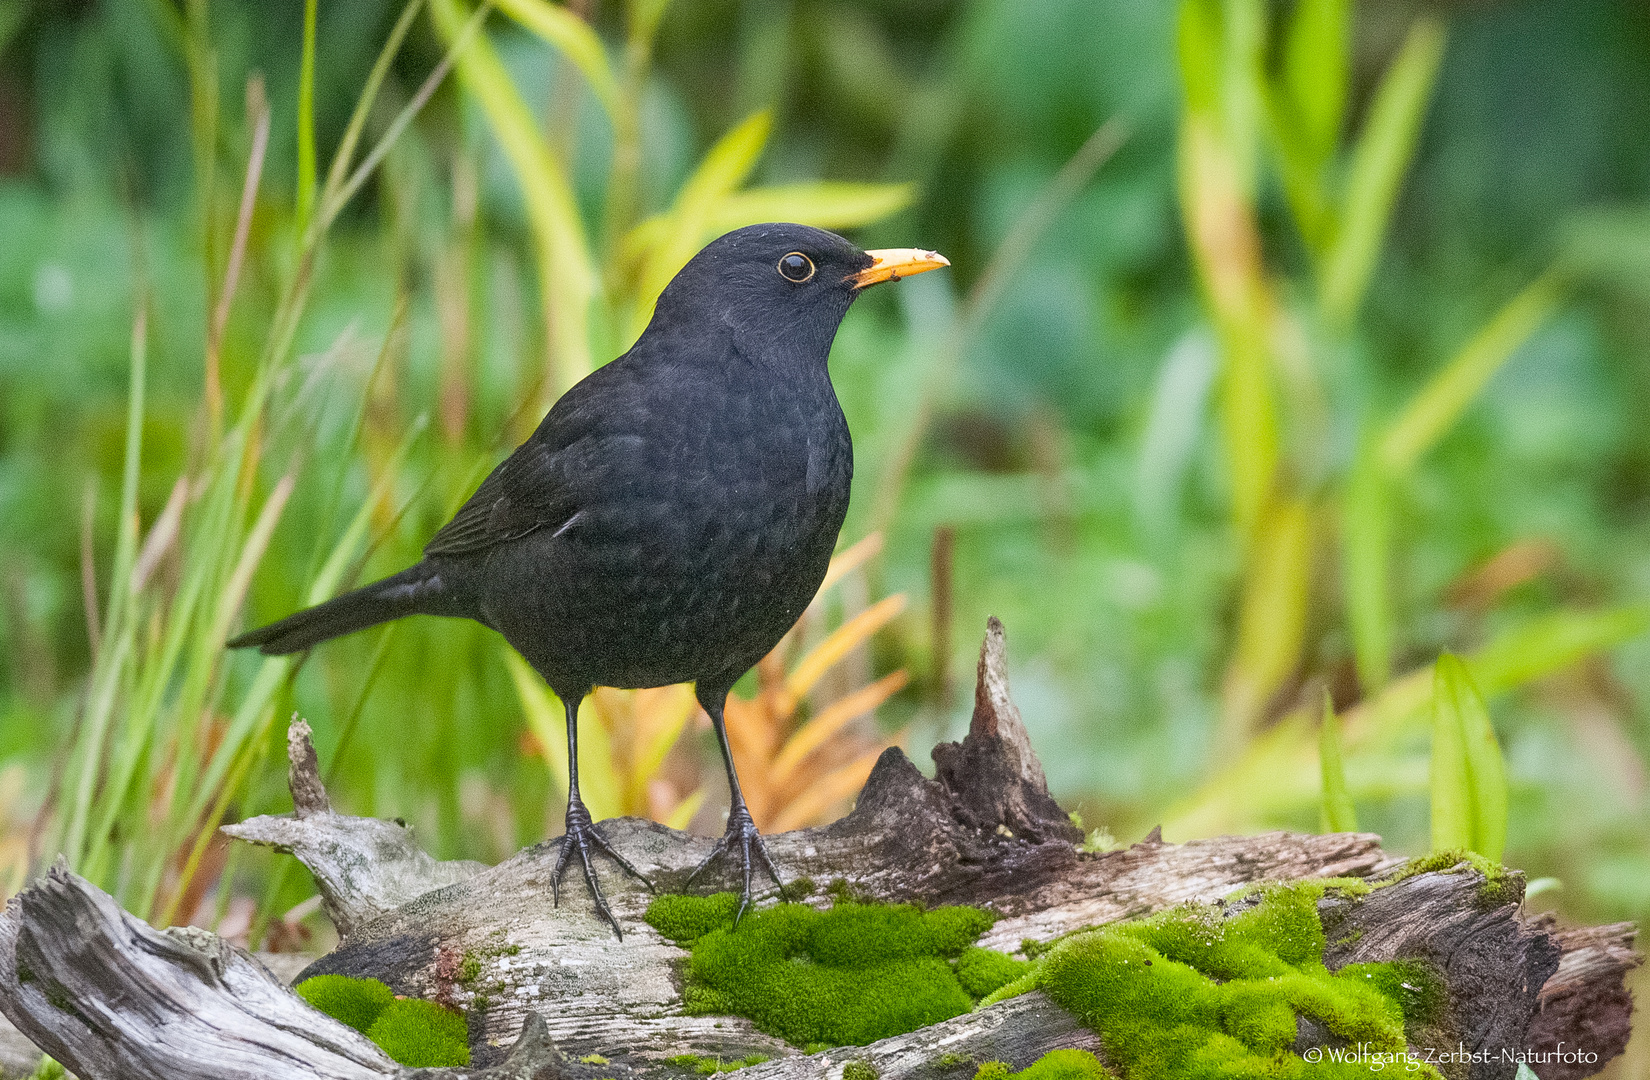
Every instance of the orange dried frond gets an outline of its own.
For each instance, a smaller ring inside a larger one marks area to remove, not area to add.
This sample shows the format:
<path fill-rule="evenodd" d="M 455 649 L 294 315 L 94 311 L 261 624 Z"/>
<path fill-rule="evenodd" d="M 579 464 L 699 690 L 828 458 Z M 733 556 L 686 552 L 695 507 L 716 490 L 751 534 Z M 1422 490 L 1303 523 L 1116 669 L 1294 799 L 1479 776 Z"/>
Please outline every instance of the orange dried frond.
<path fill-rule="evenodd" d="M 778 812 L 763 827 L 766 831 L 781 832 L 823 822 L 834 806 L 862 789 L 876 762 L 887 747 L 900 744 L 897 739 L 883 744 L 820 778 Z"/>
<path fill-rule="evenodd" d="M 847 621 L 804 657 L 786 679 L 783 693 L 777 705 L 780 716 L 788 718 L 800 700 L 827 670 L 889 623 L 903 611 L 907 602 L 904 594 L 896 594 L 878 602 Z"/>
<path fill-rule="evenodd" d="M 831 560 L 825 577 L 816 593 L 816 599 L 849 572 L 859 567 L 881 552 L 884 545 L 883 534 L 879 531 L 870 534 L 836 555 Z"/>
<path fill-rule="evenodd" d="M 783 783 L 796 767 L 838 733 L 848 724 L 876 708 L 906 685 L 909 680 L 908 672 L 901 669 L 830 704 L 796 730 L 776 755 L 770 769 L 772 783 Z"/>

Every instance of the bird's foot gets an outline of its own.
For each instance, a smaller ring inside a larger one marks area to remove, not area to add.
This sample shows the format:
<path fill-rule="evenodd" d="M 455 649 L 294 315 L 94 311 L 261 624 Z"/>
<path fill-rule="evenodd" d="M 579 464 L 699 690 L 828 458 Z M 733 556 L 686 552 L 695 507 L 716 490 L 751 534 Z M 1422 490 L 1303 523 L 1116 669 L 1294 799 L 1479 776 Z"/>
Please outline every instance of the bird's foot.
<path fill-rule="evenodd" d="M 743 886 L 740 905 L 734 917 L 735 927 L 752 901 L 753 852 L 779 888 L 782 898 L 784 886 L 767 851 L 762 837 L 746 807 L 741 803 L 731 811 L 725 833 L 688 878 L 689 886 L 720 854 L 737 852 L 741 856 L 743 875 Z"/>
<path fill-rule="evenodd" d="M 576 851 L 582 865 L 585 877 L 598 914 L 612 926 L 617 936 L 622 940 L 622 930 L 607 904 L 593 869 L 592 852 L 598 850 L 605 853 L 631 875 L 642 881 L 652 891 L 658 891 L 653 883 L 610 845 L 596 828 L 587 809 L 579 799 L 569 803 L 565 822 L 566 830 L 561 843 L 561 850 L 552 877 L 553 900 L 559 908 L 559 885 L 564 872 Z"/>

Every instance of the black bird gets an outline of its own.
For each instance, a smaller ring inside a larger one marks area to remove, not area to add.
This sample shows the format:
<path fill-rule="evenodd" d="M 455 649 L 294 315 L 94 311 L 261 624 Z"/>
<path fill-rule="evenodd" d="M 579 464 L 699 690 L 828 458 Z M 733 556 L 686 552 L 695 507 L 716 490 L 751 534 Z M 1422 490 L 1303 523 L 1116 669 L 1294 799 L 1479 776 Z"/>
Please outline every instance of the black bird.
<path fill-rule="evenodd" d="M 725 234 L 700 251 L 662 291 L 648 326 L 630 351 L 589 375 L 559 399 L 529 439 L 497 467 L 409 569 L 234 639 L 229 645 L 283 655 L 402 616 L 424 614 L 472 618 L 498 631 L 542 676 L 566 706 L 569 774 L 566 832 L 551 884 L 558 904 L 561 873 L 576 851 L 599 913 L 623 936 L 600 891 L 591 861 L 593 846 L 652 887 L 594 828 L 578 789 L 577 718 L 579 704 L 595 685 L 637 689 L 691 681 L 719 736 L 732 797 L 726 832 L 693 877 L 721 853 L 738 851 L 744 865 L 742 914 L 750 902 L 753 852 L 780 883 L 740 791 L 722 715 L 728 691 L 792 627 L 822 582 L 848 506 L 852 471 L 852 440 L 826 368 L 830 345 L 851 303 L 866 287 L 949 264 L 938 253 L 917 249 L 863 251 L 834 233 L 795 224 L 763 224 Z"/>

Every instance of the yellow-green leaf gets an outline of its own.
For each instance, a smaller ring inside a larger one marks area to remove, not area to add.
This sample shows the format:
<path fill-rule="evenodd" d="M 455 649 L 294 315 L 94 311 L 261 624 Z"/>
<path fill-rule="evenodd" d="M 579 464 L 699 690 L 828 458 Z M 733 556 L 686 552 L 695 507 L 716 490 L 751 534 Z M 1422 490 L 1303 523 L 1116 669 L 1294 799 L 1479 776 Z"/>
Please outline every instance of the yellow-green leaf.
<path fill-rule="evenodd" d="M 1356 813 L 1347 787 L 1341 750 L 1340 723 L 1334 711 L 1332 700 L 1326 690 L 1319 739 L 1319 749 L 1321 780 L 1321 819 L 1323 832 L 1353 832 L 1357 830 Z"/>
<path fill-rule="evenodd" d="M 1295 499 L 1274 508 L 1265 521 L 1248 565 L 1239 615 L 1238 636 L 1223 693 L 1227 744 L 1234 749 L 1240 746 L 1272 696 L 1299 664 L 1304 639 L 1312 566 L 1312 512 L 1306 500 Z"/>
<path fill-rule="evenodd" d="M 543 0 L 496 0 L 498 8 L 549 43 L 579 69 L 610 118 L 616 118 L 622 108 L 620 89 L 601 39 L 585 20 L 566 8 Z"/>
<path fill-rule="evenodd" d="M 1389 586 L 1389 564 L 1391 540 L 1391 517 L 1386 478 L 1376 466 L 1373 453 L 1367 449 L 1359 454 L 1342 495 L 1340 534 L 1342 587 L 1360 684 L 1367 695 L 1378 691 L 1390 677 L 1391 629 Z"/>
<path fill-rule="evenodd" d="M 552 398 L 591 370 L 589 307 L 599 284 L 582 222 L 564 164 L 548 144 L 487 36 L 481 33 L 458 58 L 457 67 L 462 82 L 482 108 L 518 179 L 533 232 L 545 317 L 551 335 L 552 371 L 546 385 Z M 469 14 L 463 0 L 430 0 L 431 15 L 446 41 L 458 36 Z"/>
<path fill-rule="evenodd" d="M 1390 477 L 1402 476 L 1448 432 L 1492 377 L 1556 309 L 1564 294 L 1557 271 L 1549 271 L 1513 298 L 1436 373 L 1390 425 L 1379 444 L 1380 463 Z"/>
<path fill-rule="evenodd" d="M 763 222 L 792 222 L 838 231 L 850 229 L 877 221 L 909 206 L 915 195 L 915 185 L 908 183 L 888 184 L 833 181 L 815 181 L 750 189 L 727 196 L 714 210 L 696 244 L 701 244 L 728 231 Z M 623 247 L 627 257 L 636 258 L 660 244 L 671 227 L 672 217 L 661 213 L 641 223 L 626 236 Z"/>
<path fill-rule="evenodd" d="M 1346 326 L 1357 313 L 1377 259 L 1392 207 L 1410 165 L 1446 43 L 1444 25 L 1433 17 L 1417 19 L 1377 90 L 1363 130 L 1354 146 L 1338 233 L 1324 267 L 1321 285 L 1321 303 L 1329 323 Z"/>
<path fill-rule="evenodd" d="M 1432 850 L 1466 848 L 1499 863 L 1505 847 L 1508 799 L 1504 763 L 1485 703 L 1465 664 L 1449 653 L 1442 654 L 1435 668 L 1431 773 Z"/>
<path fill-rule="evenodd" d="M 760 110 L 722 137 L 711 149 L 679 191 L 656 242 L 647 250 L 638 282 L 631 327 L 632 335 L 639 334 L 650 316 L 656 298 L 668 282 L 698 250 L 701 240 L 724 200 L 744 183 L 764 148 L 772 123 L 771 110 Z"/>

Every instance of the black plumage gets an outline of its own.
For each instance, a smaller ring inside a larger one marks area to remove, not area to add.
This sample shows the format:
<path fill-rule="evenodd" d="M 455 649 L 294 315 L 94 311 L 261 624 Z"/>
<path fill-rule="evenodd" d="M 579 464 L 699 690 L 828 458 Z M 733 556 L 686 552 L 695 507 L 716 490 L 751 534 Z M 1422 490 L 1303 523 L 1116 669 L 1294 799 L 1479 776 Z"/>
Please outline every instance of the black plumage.
<path fill-rule="evenodd" d="M 795 224 L 746 227 L 715 240 L 690 261 L 662 292 L 649 325 L 630 351 L 588 376 L 557 401 L 532 436 L 495 470 L 426 548 L 421 563 L 390 577 L 237 638 L 228 644 L 280 655 L 411 613 L 469 617 L 497 630 L 543 676 L 567 707 L 570 782 L 567 831 L 553 886 L 576 851 L 600 912 L 619 930 L 602 898 L 591 863 L 591 847 L 602 849 L 634 875 L 642 876 L 606 845 L 578 795 L 576 708 L 594 686 L 646 687 L 691 681 L 721 740 L 733 802 L 727 832 L 711 857 L 735 849 L 743 860 L 745 904 L 749 902 L 753 854 L 778 881 L 739 791 L 721 714 L 728 691 L 795 623 L 822 581 L 848 506 L 853 467 L 850 434 L 827 372 L 828 352 L 841 319 L 864 286 L 946 264 L 935 253 L 906 249 L 866 253 L 836 234 Z"/>

